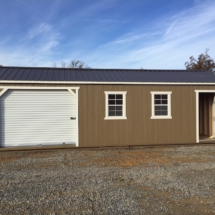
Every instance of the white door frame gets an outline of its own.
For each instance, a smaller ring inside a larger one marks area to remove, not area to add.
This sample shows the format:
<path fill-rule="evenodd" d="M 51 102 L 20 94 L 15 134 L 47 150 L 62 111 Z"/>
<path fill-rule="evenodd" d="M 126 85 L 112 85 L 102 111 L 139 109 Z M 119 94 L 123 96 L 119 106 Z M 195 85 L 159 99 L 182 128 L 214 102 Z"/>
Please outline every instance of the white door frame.
<path fill-rule="evenodd" d="M 199 93 L 215 93 L 215 90 L 195 90 L 196 94 L 196 143 L 199 143 Z"/>
<path fill-rule="evenodd" d="M 79 91 L 80 87 L 42 87 L 24 86 L 0 86 L 0 90 L 1 88 L 2 90 L 0 93 L 0 97 L 8 90 L 16 90 L 14 89 L 21 90 L 67 90 L 73 95 L 76 97 L 76 128 L 77 126 L 76 133 L 76 147 L 80 146 L 79 145 L 79 124 L 78 103 L 78 89 Z M 73 91 L 74 89 L 75 91 L 75 92 Z"/>

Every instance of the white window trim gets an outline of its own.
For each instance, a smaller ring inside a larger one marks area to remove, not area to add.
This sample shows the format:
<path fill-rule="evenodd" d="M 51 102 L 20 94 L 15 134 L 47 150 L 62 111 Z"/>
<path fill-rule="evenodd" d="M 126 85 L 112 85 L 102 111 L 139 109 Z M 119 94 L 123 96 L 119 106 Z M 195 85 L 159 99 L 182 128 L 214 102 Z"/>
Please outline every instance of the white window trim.
<path fill-rule="evenodd" d="M 103 119 L 108 120 L 116 120 L 127 119 L 126 114 L 126 97 L 127 91 L 107 91 L 103 92 L 105 93 L 105 118 Z M 123 96 L 123 116 L 108 116 L 108 95 L 110 94 L 122 94 Z"/>
<path fill-rule="evenodd" d="M 151 111 L 152 111 L 151 115 L 151 119 L 172 119 L 171 112 L 171 96 L 172 92 L 168 91 L 158 91 L 156 92 L 151 92 Z M 168 115 L 166 116 L 155 116 L 154 107 L 154 95 L 157 94 L 165 94 L 167 95 L 168 107 Z"/>

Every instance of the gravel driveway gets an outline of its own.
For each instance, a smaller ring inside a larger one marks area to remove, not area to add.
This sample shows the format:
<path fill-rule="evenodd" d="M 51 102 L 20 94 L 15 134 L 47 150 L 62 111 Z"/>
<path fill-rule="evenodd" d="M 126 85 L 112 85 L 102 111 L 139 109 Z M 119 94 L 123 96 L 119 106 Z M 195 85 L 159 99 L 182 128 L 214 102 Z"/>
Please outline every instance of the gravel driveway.
<path fill-rule="evenodd" d="M 0 214 L 102 214 L 189 214 L 215 214 L 215 146 L 196 146 L 194 147 L 150 148 L 123 149 L 71 150 L 64 150 L 32 152 L 4 152 L 0 153 Z"/>

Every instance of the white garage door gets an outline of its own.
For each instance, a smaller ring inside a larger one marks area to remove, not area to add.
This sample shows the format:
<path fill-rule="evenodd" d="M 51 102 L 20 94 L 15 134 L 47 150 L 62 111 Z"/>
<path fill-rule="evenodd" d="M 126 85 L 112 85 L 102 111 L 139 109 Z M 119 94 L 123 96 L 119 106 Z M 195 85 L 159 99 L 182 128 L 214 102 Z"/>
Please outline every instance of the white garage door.
<path fill-rule="evenodd" d="M 76 102 L 76 96 L 72 94 L 67 90 L 7 90 L 0 98 L 0 144 L 2 147 L 15 146 L 49 145 L 64 144 L 76 144 L 77 129 Z"/>

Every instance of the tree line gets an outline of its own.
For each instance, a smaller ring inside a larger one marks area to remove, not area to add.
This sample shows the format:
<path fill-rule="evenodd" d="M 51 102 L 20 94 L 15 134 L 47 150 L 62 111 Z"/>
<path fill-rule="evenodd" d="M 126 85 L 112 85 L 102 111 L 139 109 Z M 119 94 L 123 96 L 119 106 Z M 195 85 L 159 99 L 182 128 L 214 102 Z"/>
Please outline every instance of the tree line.
<path fill-rule="evenodd" d="M 196 60 L 192 55 L 189 59 L 189 61 L 185 62 L 185 66 L 187 70 L 198 70 L 211 71 L 215 72 L 215 62 L 213 58 L 211 58 L 209 54 L 208 55 L 209 50 L 207 47 L 205 53 L 200 54 Z M 78 60 L 72 60 L 68 63 L 64 62 L 66 61 L 61 61 L 61 67 L 64 68 L 72 68 L 87 69 L 91 68 L 82 61 Z M 56 63 L 55 62 L 51 65 L 55 68 L 58 67 Z M 4 65 L 0 65 L 1 68 Z M 140 69 L 144 70 L 143 69 L 142 66 Z"/>
<path fill-rule="evenodd" d="M 80 69 L 89 68 L 87 69 L 91 68 L 82 61 L 78 60 L 72 60 L 68 63 L 64 62 L 66 61 L 61 61 L 61 67 L 64 68 L 78 68 Z M 51 65 L 56 68 L 57 66 L 57 65 L 55 62 Z"/>
<path fill-rule="evenodd" d="M 198 70 L 211 71 L 215 72 L 215 62 L 213 58 L 211 58 L 209 54 L 208 55 L 209 50 L 207 47 L 205 53 L 200 54 L 196 60 L 192 55 L 189 59 L 190 60 L 185 62 L 185 66 L 187 70 Z M 61 63 L 61 67 L 64 68 L 77 68 L 81 69 L 86 68 L 91 68 L 83 62 L 78 60 L 71 60 L 69 64 L 65 64 L 67 63 L 63 61 Z M 57 67 L 56 62 L 55 64 L 54 62 L 53 67 Z M 144 68 L 140 67 L 141 70 L 144 70 L 142 69 Z"/>

